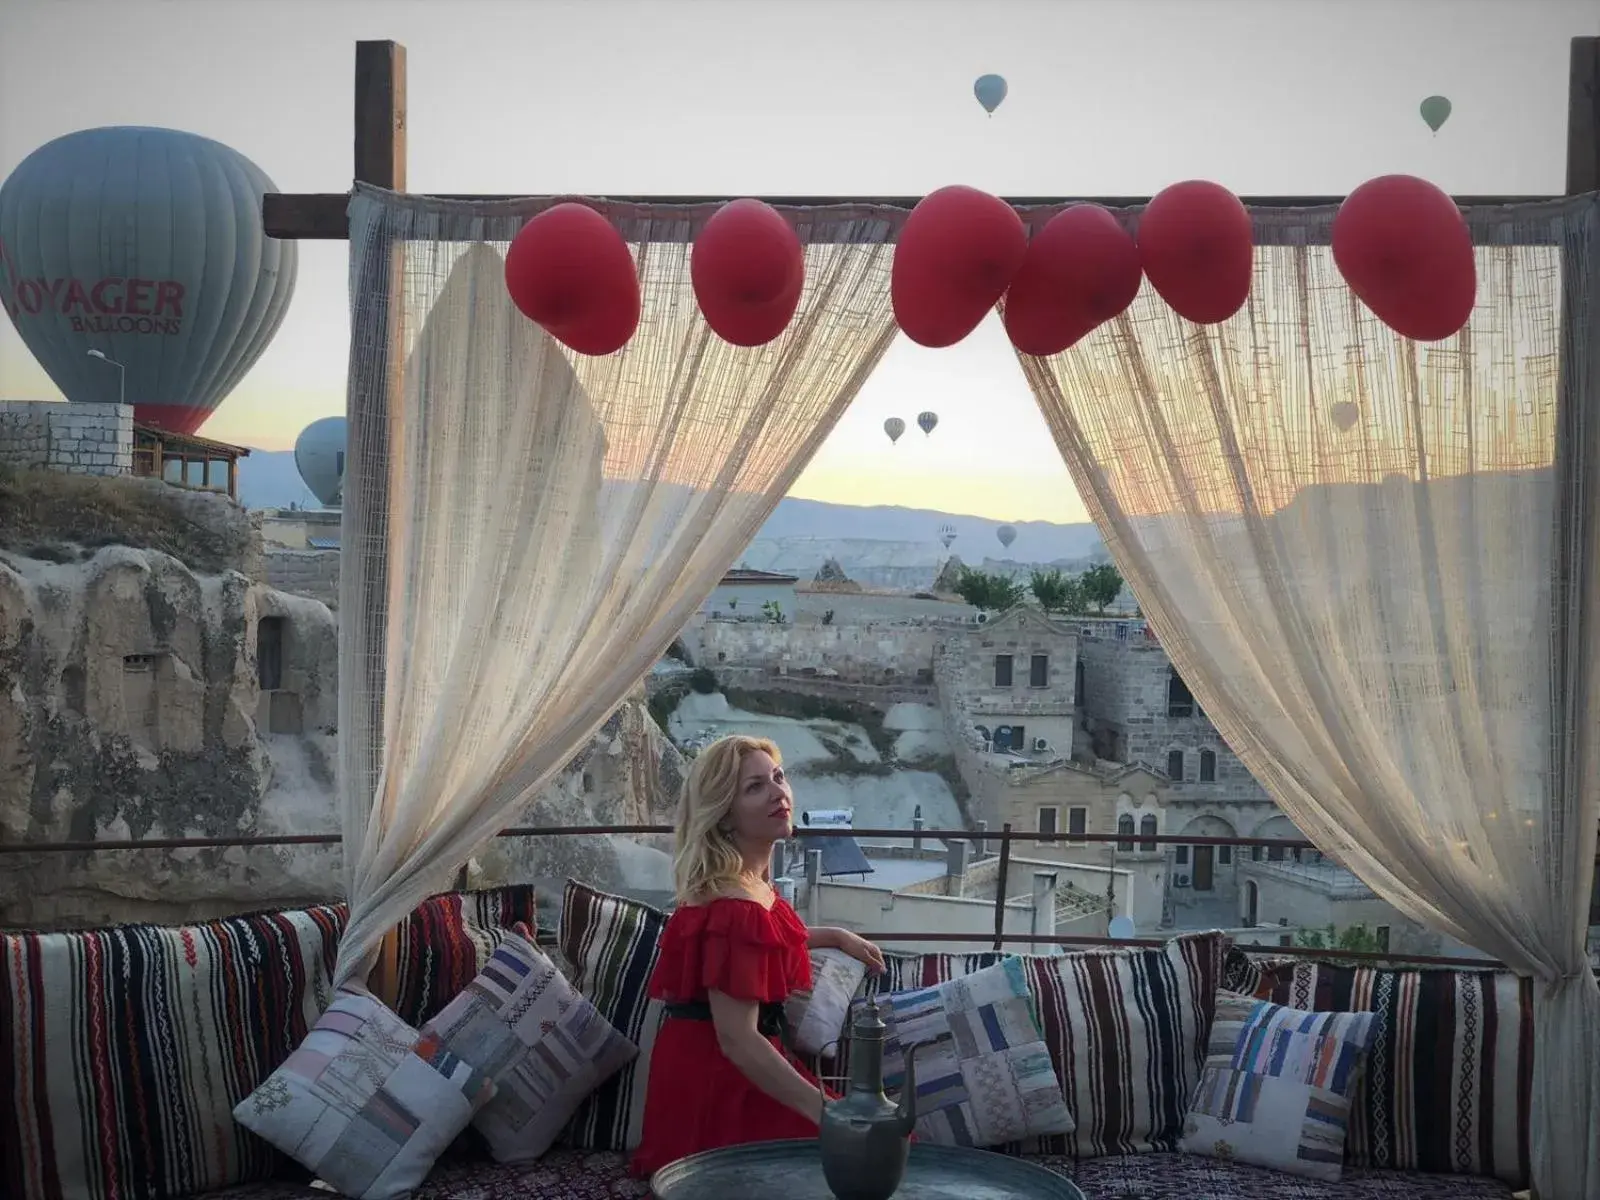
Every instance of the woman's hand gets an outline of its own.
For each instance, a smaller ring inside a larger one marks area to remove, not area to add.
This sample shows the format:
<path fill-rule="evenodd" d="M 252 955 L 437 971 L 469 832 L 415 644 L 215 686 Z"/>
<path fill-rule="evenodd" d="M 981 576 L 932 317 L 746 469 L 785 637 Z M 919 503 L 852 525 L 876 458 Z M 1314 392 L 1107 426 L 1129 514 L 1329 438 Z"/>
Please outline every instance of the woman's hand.
<path fill-rule="evenodd" d="M 865 965 L 870 974 L 881 974 L 885 968 L 884 955 L 879 947 L 848 930 L 834 927 L 825 927 L 812 930 L 811 944 L 820 947 L 837 949 Z"/>

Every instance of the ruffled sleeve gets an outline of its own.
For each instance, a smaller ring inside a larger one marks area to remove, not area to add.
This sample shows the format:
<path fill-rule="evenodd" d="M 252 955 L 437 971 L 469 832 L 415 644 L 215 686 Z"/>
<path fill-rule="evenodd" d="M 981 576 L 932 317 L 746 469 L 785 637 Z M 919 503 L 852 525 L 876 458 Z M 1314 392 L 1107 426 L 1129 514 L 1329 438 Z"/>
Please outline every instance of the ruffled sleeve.
<path fill-rule="evenodd" d="M 739 999 L 759 1003 L 783 1002 L 793 991 L 810 986 L 811 975 L 805 927 L 780 899 L 771 912 L 751 900 L 720 898 L 705 905 L 681 906 L 673 912 L 661 937 L 659 956 L 649 989 L 650 997 L 669 1003 L 702 1000 L 713 990 Z"/>

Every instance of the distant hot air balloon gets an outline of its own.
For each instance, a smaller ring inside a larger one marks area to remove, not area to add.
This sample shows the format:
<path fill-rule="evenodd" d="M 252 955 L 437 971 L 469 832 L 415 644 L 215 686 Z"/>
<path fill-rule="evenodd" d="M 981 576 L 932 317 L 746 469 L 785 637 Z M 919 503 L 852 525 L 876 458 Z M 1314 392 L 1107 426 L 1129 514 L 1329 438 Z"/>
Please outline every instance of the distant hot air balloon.
<path fill-rule="evenodd" d="M 1015 540 L 1017 536 L 1017 531 L 1014 526 L 1007 524 L 999 527 L 997 531 L 997 537 L 1003 547 L 1008 548 Z"/>
<path fill-rule="evenodd" d="M 991 116 L 1005 99 L 1008 92 L 1007 82 L 1002 76 L 995 74 L 985 74 L 977 79 L 974 84 L 974 94 L 979 103 Z"/>
<path fill-rule="evenodd" d="M 901 418 L 892 417 L 885 420 L 883 427 L 892 444 L 896 443 L 905 430 L 905 423 Z"/>
<path fill-rule="evenodd" d="M 941 526 L 940 531 L 940 540 L 947 551 L 955 539 L 956 541 L 957 534 L 954 526 L 948 523 Z"/>
<path fill-rule="evenodd" d="M 939 422 L 937 414 L 929 410 L 920 414 L 917 419 L 917 424 L 926 435 L 930 435 Z"/>
<path fill-rule="evenodd" d="M 345 417 L 328 417 L 313 422 L 304 429 L 297 439 L 294 449 L 296 467 L 307 487 L 325 507 L 340 507 L 342 503 L 342 486 L 346 463 L 347 425 Z"/>
<path fill-rule="evenodd" d="M 74 132 L 47 143 L 24 159 L 0 188 L 0 300 L 28 348 L 69 401 L 129 402 L 136 420 L 177 433 L 194 433 L 258 359 L 285 316 L 297 272 L 297 243 L 266 238 L 261 217 L 262 194 L 277 188 L 255 164 L 231 148 L 195 134 L 150 127 L 105 127 Z"/>
<path fill-rule="evenodd" d="M 1452 105 L 1449 99 L 1440 95 L 1432 95 L 1423 100 L 1419 107 L 1421 117 L 1435 134 L 1436 134 L 1452 113 Z"/>

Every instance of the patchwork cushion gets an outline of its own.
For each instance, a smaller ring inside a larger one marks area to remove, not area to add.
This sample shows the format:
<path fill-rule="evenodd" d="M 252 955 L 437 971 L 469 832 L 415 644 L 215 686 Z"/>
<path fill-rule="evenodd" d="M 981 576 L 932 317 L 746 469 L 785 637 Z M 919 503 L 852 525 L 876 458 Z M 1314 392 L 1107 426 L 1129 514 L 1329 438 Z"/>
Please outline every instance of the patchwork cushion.
<path fill-rule="evenodd" d="M 298 1170 L 273 1148 L 233 1120 L 233 1108 L 289 1056 L 333 997 L 331 971 L 347 914 L 343 904 L 246 915 L 179 927 L 132 925 L 73 933 L 0 933 L 0 1195 L 18 1200 L 167 1200 Z M 534 888 L 518 886 L 430 898 L 401 926 L 398 1013 L 414 1026 L 469 982 L 495 941 L 494 924 L 533 919 Z"/>
<path fill-rule="evenodd" d="M 1009 957 L 995 965 L 949 982 L 883 997 L 891 1036 L 885 1050 L 884 1072 L 886 1088 L 896 1093 L 904 1083 L 906 1050 L 913 1047 L 919 1136 L 936 1144 L 991 1147 L 1043 1135 L 1070 1133 L 1075 1128 L 1034 1013 L 1026 971 L 1019 958 Z"/>
<path fill-rule="evenodd" d="M 371 995 L 342 990 L 290 1058 L 233 1110 L 235 1118 L 350 1198 L 381 1200 L 408 1195 L 427 1176 L 435 1161 L 494 1094 L 494 1085 L 486 1076 L 440 1044 L 436 1037 L 418 1035 Z"/>
<path fill-rule="evenodd" d="M 0 934 L 0 1193 L 15 1200 L 161 1200 L 272 1177 L 292 1167 L 270 1146 L 233 1122 L 233 1106 L 290 1055 L 332 997 L 332 966 L 347 914 L 341 905 L 256 914 L 179 927 L 129 926 L 80 932 Z"/>
<path fill-rule="evenodd" d="M 580 1106 L 565 1134 L 566 1141 L 577 1149 L 632 1152 L 640 1144 L 649 1060 L 664 1013 L 661 1005 L 646 995 L 667 916 L 652 906 L 601 892 L 569 879 L 564 892 L 558 939 L 559 948 L 571 974 L 571 982 L 592 1004 L 609 1025 L 638 1048 L 637 1056 L 603 1083 Z"/>
<path fill-rule="evenodd" d="M 1330 1182 L 1340 1179 L 1351 1098 L 1373 1036 L 1374 1013 L 1308 1013 L 1226 991 L 1218 993 L 1208 1055 L 1186 1122 L 1181 1147 L 1186 1152 L 1262 1166 Z"/>
<path fill-rule="evenodd" d="M 532 932 L 525 927 L 507 934 L 475 979 L 421 1032 L 436 1036 L 442 1046 L 487 1074 L 497 1087 L 496 1095 L 473 1120 L 496 1161 L 524 1162 L 536 1159 L 550 1147 L 581 1102 L 601 1083 L 634 1058 L 638 1050 L 610 1026 L 589 1001 L 576 992 L 551 961 L 532 944 Z"/>
<path fill-rule="evenodd" d="M 1352 1101 L 1345 1160 L 1348 1165 L 1498 1177 L 1518 1188 L 1527 1186 L 1534 1033 L 1531 982 L 1506 970 L 1401 969 L 1288 958 L 1259 959 L 1234 951 L 1228 957 L 1227 986 L 1232 990 L 1309 1011 L 1370 1011 L 1376 1014 L 1374 1042 Z"/>
<path fill-rule="evenodd" d="M 1083 1158 L 1177 1149 L 1189 1100 L 1200 1075 L 1228 938 L 1218 932 L 1179 936 L 1162 947 L 1018 957 L 1025 967 L 1039 1023 L 1076 1129 L 1024 1144 L 1030 1151 Z M 994 965 L 1003 954 L 890 956 L 884 975 L 867 977 L 865 994 L 892 989 L 914 979 L 924 987 Z"/>
<path fill-rule="evenodd" d="M 786 1003 L 786 1016 L 793 1048 L 802 1054 L 830 1058 L 834 1057 L 852 998 L 859 988 L 866 974 L 865 965 L 841 951 L 833 949 L 813 949 L 810 954 L 813 982 L 811 990 L 794 993 Z"/>
<path fill-rule="evenodd" d="M 397 929 L 397 982 L 394 1012 L 413 1028 L 420 1028 L 467 987 L 509 930 L 522 923 L 536 930 L 536 888 L 523 884 L 437 895 L 424 902 Z"/>

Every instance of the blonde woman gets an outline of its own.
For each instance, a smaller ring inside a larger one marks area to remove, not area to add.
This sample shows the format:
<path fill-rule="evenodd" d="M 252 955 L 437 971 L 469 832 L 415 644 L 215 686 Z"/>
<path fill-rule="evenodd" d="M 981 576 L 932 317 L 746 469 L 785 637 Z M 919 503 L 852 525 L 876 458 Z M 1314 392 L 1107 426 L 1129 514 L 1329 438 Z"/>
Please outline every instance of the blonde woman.
<path fill-rule="evenodd" d="M 818 1082 L 793 1059 L 782 1044 L 782 1002 L 793 992 L 811 986 L 809 948 L 833 946 L 880 972 L 884 961 L 878 948 L 842 928 L 808 928 L 772 887 L 768 869 L 774 845 L 792 833 L 793 796 L 775 744 L 758 738 L 728 737 L 709 745 L 694 760 L 682 793 L 676 831 L 675 878 L 677 905 L 664 930 L 648 994 L 666 1005 L 666 1017 L 655 1043 L 650 1064 L 641 1144 L 632 1160 L 633 1173 L 645 1178 L 667 1163 L 701 1151 L 745 1142 L 816 1137 L 821 1109 Z"/>

